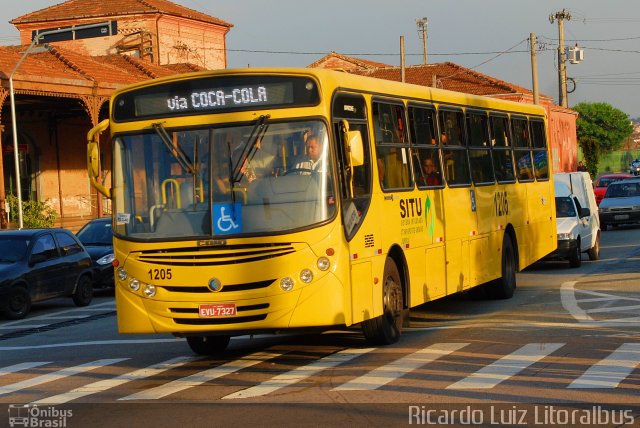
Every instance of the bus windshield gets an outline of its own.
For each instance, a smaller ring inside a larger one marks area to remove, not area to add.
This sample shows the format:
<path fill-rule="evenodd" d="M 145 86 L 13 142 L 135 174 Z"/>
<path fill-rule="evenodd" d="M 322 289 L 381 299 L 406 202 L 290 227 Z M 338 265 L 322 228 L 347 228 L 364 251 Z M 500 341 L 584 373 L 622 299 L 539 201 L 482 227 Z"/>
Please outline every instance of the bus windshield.
<path fill-rule="evenodd" d="M 308 227 L 332 218 L 336 211 L 335 193 L 326 125 L 319 121 L 296 121 L 271 123 L 264 117 L 254 124 L 226 127 L 207 127 L 185 130 L 167 129 L 160 123 L 154 124 L 152 130 L 142 133 L 117 136 L 114 140 L 114 157 L 113 180 L 115 195 L 113 200 L 115 216 L 114 231 L 119 235 L 145 240 L 176 238 L 186 239 L 285 232 Z"/>

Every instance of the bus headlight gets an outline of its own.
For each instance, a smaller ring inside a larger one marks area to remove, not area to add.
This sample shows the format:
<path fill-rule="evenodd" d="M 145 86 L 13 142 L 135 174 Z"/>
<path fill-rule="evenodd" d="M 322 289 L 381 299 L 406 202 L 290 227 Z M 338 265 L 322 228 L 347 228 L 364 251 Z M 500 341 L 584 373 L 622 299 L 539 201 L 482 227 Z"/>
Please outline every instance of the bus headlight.
<path fill-rule="evenodd" d="M 330 260 L 326 257 L 319 257 L 317 261 L 317 266 L 319 270 L 324 271 L 328 270 L 330 266 Z"/>
<path fill-rule="evenodd" d="M 309 269 L 303 269 L 300 273 L 300 280 L 304 283 L 308 283 L 312 282 L 313 278 L 313 274 L 311 270 Z"/>
<path fill-rule="evenodd" d="M 294 281 L 290 277 L 286 277 L 281 279 L 280 286 L 283 291 L 290 291 L 293 289 L 294 285 Z"/>
<path fill-rule="evenodd" d="M 140 287 L 140 283 L 138 279 L 134 278 L 131 278 L 129 281 L 129 288 L 133 291 L 138 291 Z"/>
<path fill-rule="evenodd" d="M 146 296 L 149 297 L 154 297 L 156 294 L 156 286 L 152 284 L 146 284 L 143 291 Z"/>
<path fill-rule="evenodd" d="M 126 271 L 123 267 L 120 267 L 117 271 L 117 275 L 120 280 L 123 281 L 127 279 L 128 275 Z"/>

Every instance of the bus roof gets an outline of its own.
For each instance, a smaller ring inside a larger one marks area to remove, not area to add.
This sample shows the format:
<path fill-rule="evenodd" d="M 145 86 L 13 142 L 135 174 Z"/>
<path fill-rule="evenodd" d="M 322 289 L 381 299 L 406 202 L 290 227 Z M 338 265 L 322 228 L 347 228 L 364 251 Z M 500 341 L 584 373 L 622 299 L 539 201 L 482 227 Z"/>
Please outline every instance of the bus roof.
<path fill-rule="evenodd" d="M 493 97 L 470 94 L 443 89 L 352 74 L 347 72 L 327 69 L 303 68 L 244 68 L 242 69 L 228 69 L 196 72 L 181 74 L 145 81 L 121 88 L 114 92 L 112 99 L 122 93 L 148 86 L 159 85 L 184 79 L 221 76 L 240 75 L 290 75 L 313 76 L 328 86 L 338 89 L 355 91 L 383 96 L 395 96 L 422 102 L 445 103 L 449 105 L 456 105 L 481 108 L 487 108 L 525 114 L 545 116 L 545 109 L 538 105 L 501 99 Z M 326 87 L 320 89 L 326 91 Z"/>

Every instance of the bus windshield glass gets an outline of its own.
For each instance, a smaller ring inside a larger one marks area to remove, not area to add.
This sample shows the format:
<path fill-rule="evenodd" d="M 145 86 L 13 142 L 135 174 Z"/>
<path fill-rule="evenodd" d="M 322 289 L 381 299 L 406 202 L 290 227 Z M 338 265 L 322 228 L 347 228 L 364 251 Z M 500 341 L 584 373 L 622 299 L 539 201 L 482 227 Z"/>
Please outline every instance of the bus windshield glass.
<path fill-rule="evenodd" d="M 118 136 L 114 139 L 114 190 L 113 207 L 115 214 L 114 233 L 142 240 L 167 239 L 200 239 L 277 233 L 307 228 L 332 218 L 336 212 L 335 193 L 326 125 L 321 121 L 269 122 L 266 116 L 254 123 L 242 126 L 201 128 L 185 130 L 167 129 L 160 123 L 154 124 L 152 131 Z"/>

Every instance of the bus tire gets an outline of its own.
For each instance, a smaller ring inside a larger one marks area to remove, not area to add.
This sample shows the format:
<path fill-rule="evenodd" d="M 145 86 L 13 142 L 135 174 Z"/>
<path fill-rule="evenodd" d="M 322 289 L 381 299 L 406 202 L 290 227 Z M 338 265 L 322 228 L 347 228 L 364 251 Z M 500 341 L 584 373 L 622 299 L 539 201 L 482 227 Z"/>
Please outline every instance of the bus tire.
<path fill-rule="evenodd" d="M 384 268 L 382 297 L 383 303 L 383 313 L 381 316 L 367 320 L 362 323 L 362 330 L 365 337 L 369 343 L 377 345 L 386 345 L 394 343 L 399 340 L 404 322 L 404 317 L 405 313 L 404 308 L 403 289 L 400 275 L 395 261 L 387 257 Z"/>
<path fill-rule="evenodd" d="M 501 260 L 501 277 L 493 281 L 489 282 L 485 288 L 485 291 L 488 297 L 494 299 L 508 299 L 512 297 L 515 291 L 516 285 L 516 256 L 512 240 L 509 235 L 505 234 L 503 241 L 502 255 Z"/>
<path fill-rule="evenodd" d="M 599 252 L 600 254 L 600 238 L 599 234 L 598 234 L 595 241 L 594 246 L 588 250 L 588 252 L 589 260 L 594 261 L 599 259 L 600 257 Z"/>
<path fill-rule="evenodd" d="M 221 353 L 226 349 L 230 341 L 230 336 L 201 336 L 197 337 L 187 337 L 187 343 L 193 352 L 199 355 L 213 355 Z"/>

